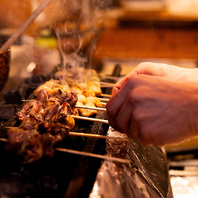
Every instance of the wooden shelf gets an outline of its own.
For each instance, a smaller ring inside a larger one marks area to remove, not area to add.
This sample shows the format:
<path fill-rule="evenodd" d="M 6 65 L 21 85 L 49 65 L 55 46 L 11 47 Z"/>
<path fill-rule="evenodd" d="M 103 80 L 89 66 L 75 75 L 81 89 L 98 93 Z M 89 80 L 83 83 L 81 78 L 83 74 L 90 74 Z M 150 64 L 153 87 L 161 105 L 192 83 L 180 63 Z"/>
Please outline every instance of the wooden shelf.
<path fill-rule="evenodd" d="M 156 58 L 187 59 L 193 59 L 198 60 L 198 19 L 193 17 L 182 17 L 172 16 L 162 12 L 146 13 L 137 12 L 137 13 L 126 14 L 126 13 L 119 17 L 115 26 L 106 27 L 103 33 L 97 43 L 96 50 L 94 53 L 94 59 L 113 58 L 117 58 L 121 59 L 128 58 Z"/>

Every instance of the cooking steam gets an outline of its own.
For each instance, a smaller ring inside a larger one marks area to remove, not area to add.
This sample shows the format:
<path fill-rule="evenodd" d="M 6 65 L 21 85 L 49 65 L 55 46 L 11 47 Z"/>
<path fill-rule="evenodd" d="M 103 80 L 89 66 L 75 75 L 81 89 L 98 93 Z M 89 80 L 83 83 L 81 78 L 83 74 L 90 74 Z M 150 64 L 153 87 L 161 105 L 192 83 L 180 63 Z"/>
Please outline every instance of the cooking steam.
<path fill-rule="evenodd" d="M 62 23 L 58 24 L 55 28 L 55 32 L 58 39 L 59 49 L 61 57 L 62 71 L 62 77 L 65 82 L 69 76 L 76 80 L 74 81 L 81 82 L 86 82 L 87 80 L 84 75 L 84 69 L 91 68 L 91 58 L 93 51 L 95 48 L 95 42 L 99 34 L 100 29 L 99 24 L 102 24 L 101 17 L 104 13 L 105 9 L 110 7 L 114 0 L 77 0 L 73 1 L 69 0 L 60 1 L 70 7 L 67 8 L 71 14 L 68 15 L 68 20 Z"/>
<path fill-rule="evenodd" d="M 60 27 L 55 30 L 58 39 L 59 49 L 61 54 L 61 58 L 63 70 L 63 79 L 65 82 L 68 76 L 69 78 L 71 74 L 75 75 L 75 74 L 80 78 L 75 80 L 82 82 L 84 81 L 84 80 L 80 74 L 79 68 L 81 67 L 85 68 L 84 67 L 85 62 L 87 62 L 87 58 L 79 55 L 79 52 L 82 46 L 82 38 L 75 22 L 72 22 L 68 21 L 64 23 L 63 27 Z"/>

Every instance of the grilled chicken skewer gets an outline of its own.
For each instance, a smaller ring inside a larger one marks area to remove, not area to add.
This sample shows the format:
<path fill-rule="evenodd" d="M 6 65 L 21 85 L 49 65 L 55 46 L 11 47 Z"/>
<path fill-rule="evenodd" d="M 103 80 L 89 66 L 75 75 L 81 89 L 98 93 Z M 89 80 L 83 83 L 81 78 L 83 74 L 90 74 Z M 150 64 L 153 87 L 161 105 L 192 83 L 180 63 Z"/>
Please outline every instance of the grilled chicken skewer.
<path fill-rule="evenodd" d="M 130 164 L 130 161 L 128 159 L 124 159 L 120 158 L 107 156 L 98 154 L 91 153 L 87 152 L 74 150 L 70 149 L 62 148 L 56 148 L 55 150 L 57 151 L 69 153 L 80 155 L 84 155 L 85 156 L 97 158 L 107 160 L 114 161 L 126 164 Z M 4 138 L 0 138 L 0 141 L 6 142 L 8 140 Z"/>
<path fill-rule="evenodd" d="M 80 103 L 77 105 L 87 106 L 103 108 L 100 100 L 93 96 L 89 90 L 85 90 L 85 94 L 74 92 L 80 90 L 70 90 L 66 84 L 62 84 L 58 81 L 49 81 L 34 91 L 34 95 L 35 99 L 29 101 L 23 106 L 21 110 L 16 113 L 18 119 L 21 123 L 19 127 L 11 128 L 7 131 L 8 141 L 6 142 L 7 150 L 16 150 L 18 154 L 23 155 L 25 163 L 30 163 L 36 160 L 38 160 L 43 156 L 48 156 L 53 157 L 55 149 L 54 146 L 56 143 L 61 141 L 66 138 L 70 131 L 75 125 L 75 119 L 81 119 L 85 120 L 102 122 L 108 124 L 108 120 L 96 119 L 90 118 L 91 115 L 97 114 L 97 110 L 93 110 L 80 108 L 79 107 L 77 111 L 76 105 L 78 101 Z M 86 117 L 76 116 L 80 114 L 82 116 L 88 116 Z"/>
<path fill-rule="evenodd" d="M 76 132 L 70 132 L 72 131 L 68 132 L 68 135 L 73 136 L 87 137 L 96 138 L 111 140 L 124 141 L 129 142 L 134 140 L 130 138 L 123 138 L 112 136 L 108 136 L 97 134 L 84 133 Z M 6 139 L 4 138 L 0 138 L 0 141 L 6 141 Z M 17 128 L 15 127 L 6 127 L 9 128 Z"/>

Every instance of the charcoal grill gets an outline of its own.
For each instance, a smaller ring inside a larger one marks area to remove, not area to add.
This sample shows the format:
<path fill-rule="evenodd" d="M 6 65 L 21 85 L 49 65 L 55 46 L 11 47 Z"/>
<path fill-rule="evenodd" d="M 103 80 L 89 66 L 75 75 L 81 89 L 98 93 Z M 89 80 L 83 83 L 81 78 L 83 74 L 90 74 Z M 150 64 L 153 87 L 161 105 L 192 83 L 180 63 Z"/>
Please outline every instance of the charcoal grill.
<path fill-rule="evenodd" d="M 30 164 L 23 164 L 23 159 L 14 152 L 6 152 L 4 149 L 5 143 L 0 141 L 0 157 L 1 161 L 0 178 L 0 197 L 5 196 L 9 198 L 28 197 L 34 198 L 45 197 L 49 198 L 53 197 L 65 197 L 69 198 L 82 197 L 88 197 L 92 189 L 96 176 L 97 172 L 102 160 L 100 159 L 81 156 L 56 151 L 53 159 L 43 158 Z M 0 138 L 6 138 L 7 127 L 14 126 L 18 126 L 19 124 L 16 117 L 16 111 L 22 107 L 23 103 L 22 101 L 27 99 L 38 86 L 53 77 L 57 70 L 55 68 L 50 75 L 44 77 L 40 75 L 26 79 L 24 84 L 22 86 L 6 91 L 3 95 L 6 102 L 2 102 L 0 110 L 0 118 L 1 122 L 0 129 Z M 89 152 L 104 155 L 105 153 L 105 140 L 94 138 L 68 136 L 68 137 L 61 142 L 58 146 L 62 148 L 67 148 L 75 150 Z M 77 120 L 75 126 L 71 131 L 104 135 L 106 134 L 110 125 L 96 122 Z M 99 112 L 95 117 L 99 119 L 107 119 L 105 112 Z M 103 93 L 110 93 L 111 89 L 103 89 Z M 118 75 L 119 70 L 115 67 L 114 75 Z"/>

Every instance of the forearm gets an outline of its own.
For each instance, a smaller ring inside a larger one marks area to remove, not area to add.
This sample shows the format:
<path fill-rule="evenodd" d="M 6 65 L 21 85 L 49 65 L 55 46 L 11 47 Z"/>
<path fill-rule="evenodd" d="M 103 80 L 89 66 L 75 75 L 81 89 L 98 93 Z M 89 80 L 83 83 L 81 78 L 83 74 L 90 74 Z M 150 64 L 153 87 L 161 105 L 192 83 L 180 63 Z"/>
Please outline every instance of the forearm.
<path fill-rule="evenodd" d="M 177 66 L 160 63 L 156 63 L 145 62 L 141 63 L 131 71 L 131 73 L 126 76 L 132 77 L 135 75 L 146 74 L 146 75 L 163 77 L 167 78 L 171 80 L 187 82 L 192 83 L 198 83 L 198 68 L 185 68 Z"/>
<path fill-rule="evenodd" d="M 198 84 L 198 68 L 190 69 L 181 68 L 181 71 L 184 73 L 183 76 L 182 76 L 176 80 L 181 81 L 192 83 Z"/>

